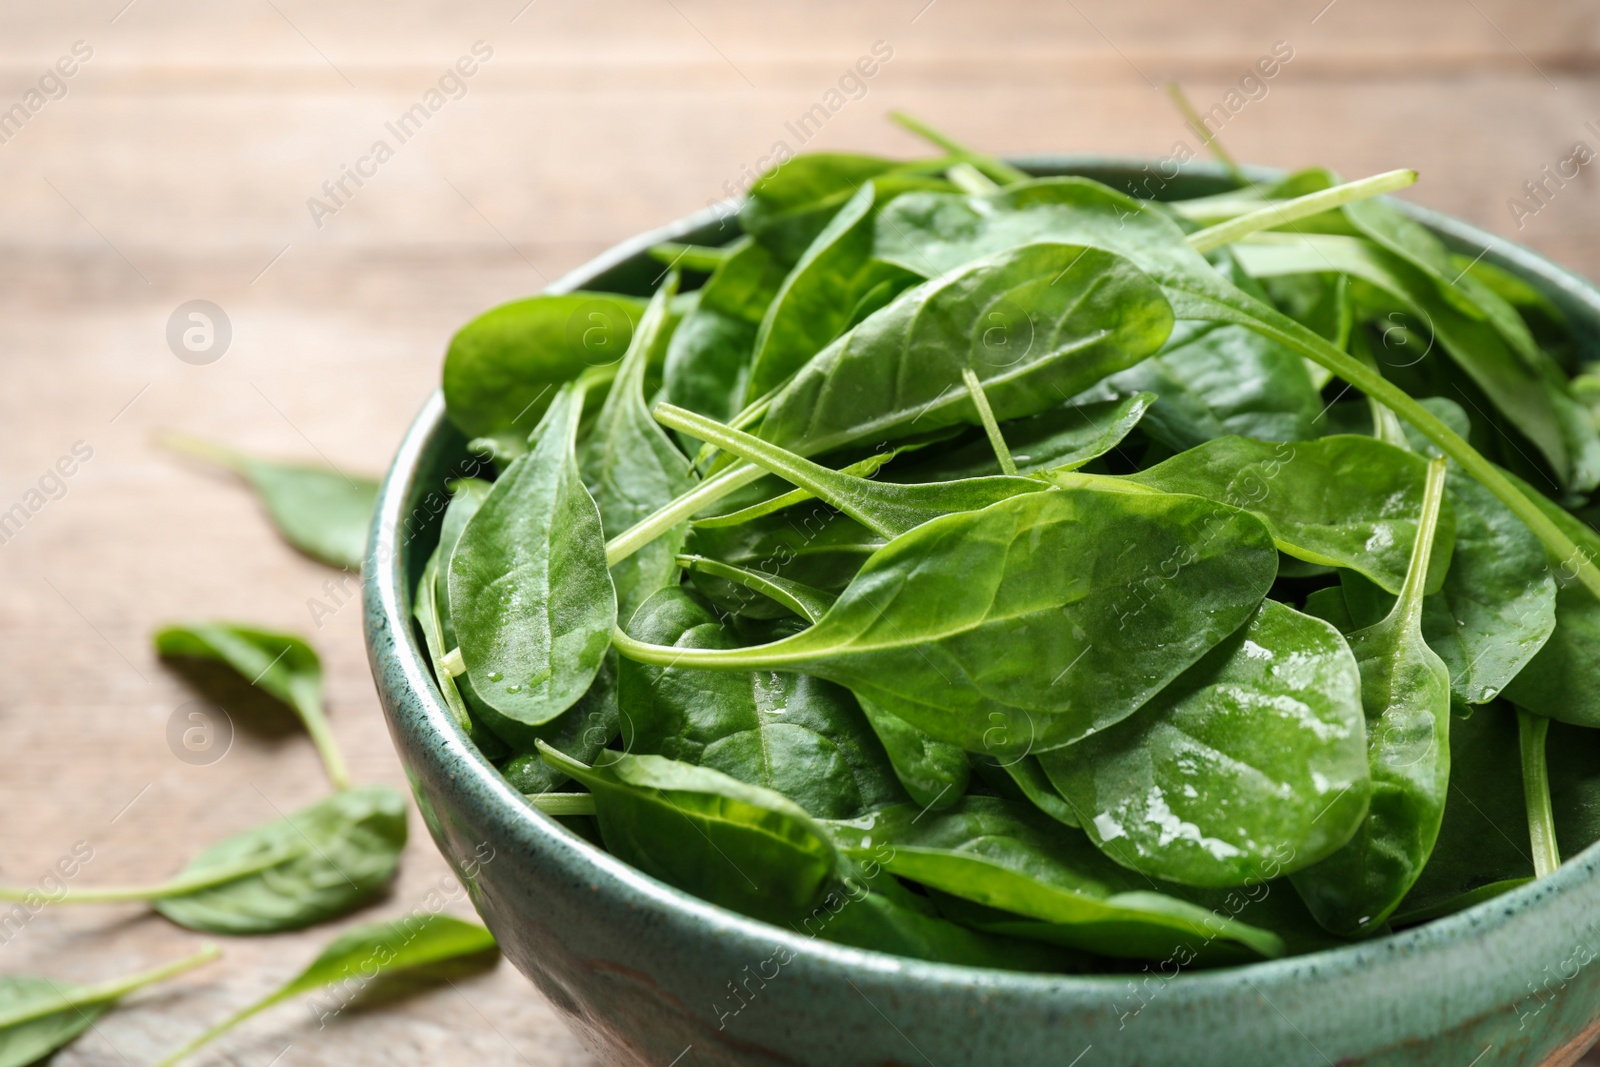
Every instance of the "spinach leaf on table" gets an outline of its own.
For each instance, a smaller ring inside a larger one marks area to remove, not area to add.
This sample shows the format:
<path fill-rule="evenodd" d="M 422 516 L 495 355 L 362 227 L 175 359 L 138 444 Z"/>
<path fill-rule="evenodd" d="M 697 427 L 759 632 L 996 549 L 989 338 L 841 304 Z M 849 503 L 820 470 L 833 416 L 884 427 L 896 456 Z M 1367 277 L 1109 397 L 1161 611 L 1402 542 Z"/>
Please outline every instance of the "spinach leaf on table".
<path fill-rule="evenodd" d="M 338 791 L 326 799 L 287 816 L 234 835 L 198 853 L 175 877 L 178 883 L 218 880 L 208 888 L 153 899 L 152 906 L 171 921 L 192 929 L 225 934 L 262 934 L 298 929 L 343 916 L 374 899 L 393 880 L 407 836 L 405 799 L 389 786 L 371 785 Z"/>
<path fill-rule="evenodd" d="M 435 913 L 425 913 L 390 922 L 366 924 L 350 929 L 328 944 L 305 970 L 277 990 L 218 1023 L 160 1061 L 157 1067 L 171 1067 L 253 1016 L 287 1000 L 333 986 L 340 986 L 345 995 L 338 998 L 337 1010 L 342 1010 L 352 998 L 375 983 L 401 972 L 424 973 L 451 962 L 487 958 L 498 949 L 493 938 L 483 926 Z"/>
<path fill-rule="evenodd" d="M 837 853 L 820 825 L 800 806 L 775 791 L 740 781 L 716 770 L 651 755 L 604 752 L 594 766 L 587 766 L 541 744 L 545 759 L 592 791 L 606 850 L 646 873 L 711 902 L 754 917 L 782 924 L 809 913 L 818 903 L 837 871 Z"/>
<path fill-rule="evenodd" d="M 173 922 L 192 929 L 225 934 L 257 934 L 293 930 L 341 916 L 368 902 L 393 879 L 406 838 L 406 800 L 391 787 L 375 785 L 340 790 L 322 801 L 287 816 L 231 836 L 201 851 L 169 882 L 149 886 L 78 888 L 59 898 L 58 903 L 81 904 L 147 902 Z M 0 899 L 21 900 L 33 891 L 0 886 Z"/>
<path fill-rule="evenodd" d="M 1250 514 L 1193 496 L 1072 490 L 1029 493 L 974 511 L 934 518 L 876 552 L 817 625 L 793 637 L 753 648 L 714 650 L 664 648 L 613 635 L 623 657 L 668 666 L 796 670 L 834 680 L 941 741 L 1000 756 L 1059 748 L 1125 717 L 1252 616 L 1276 574 L 1277 556 L 1266 528 Z M 1091 571 L 1078 564 L 1105 544 L 1126 546 L 1110 559 L 1102 553 Z"/>
<path fill-rule="evenodd" d="M 463 530 L 449 562 L 449 604 L 460 651 L 476 694 L 500 715 L 528 727 L 542 725 L 568 709 L 588 690 L 605 657 L 610 630 L 616 619 L 617 596 L 607 564 L 600 512 L 581 479 L 574 449 L 586 386 L 581 382 L 565 386 L 540 426 L 534 449 L 509 466 Z"/>
<path fill-rule="evenodd" d="M 1164 958 L 1180 945 L 1202 946 L 1214 940 L 1237 943 L 1267 958 L 1283 954 L 1283 944 L 1277 935 L 1225 917 L 1180 898 L 1157 891 L 1102 857 L 1082 835 L 1029 811 L 1028 807 L 993 798 L 969 796 L 951 810 L 923 815 L 910 805 L 886 809 L 855 821 L 827 825 L 842 851 L 856 858 L 871 857 L 874 849 L 886 844 L 892 854 L 881 862 L 889 872 L 999 913 L 978 927 L 989 932 L 1027 936 L 1098 954 L 1124 958 Z"/>
<path fill-rule="evenodd" d="M 349 474 L 328 466 L 280 462 L 253 457 L 203 440 L 175 434 L 162 434 L 160 442 L 177 451 L 219 464 L 238 474 L 251 485 L 278 531 L 292 546 L 316 560 L 354 572 L 362 567 L 379 484 L 374 478 Z"/>
<path fill-rule="evenodd" d="M 1374 931 L 1387 920 L 1419 877 L 1434 847 L 1443 816 L 1450 773 L 1450 692 L 1448 670 L 1422 636 L 1423 584 L 1444 491 L 1446 463 L 1441 457 L 1430 463 L 1427 492 L 1404 586 L 1391 612 L 1377 624 L 1356 631 L 1347 638 L 1360 668 L 1372 797 L 1367 817 L 1347 844 L 1323 860 L 1290 876 L 1312 913 L 1329 932 L 1346 936 Z"/>
<path fill-rule="evenodd" d="M 512 454 L 518 454 L 562 386 L 588 369 L 614 363 L 623 357 L 645 305 L 644 301 L 613 293 L 578 293 L 536 296 L 499 306 L 470 321 L 452 339 L 443 367 L 443 387 L 448 418 L 469 437 L 497 438 L 504 441 Z"/>
<path fill-rule="evenodd" d="M 1042 766 L 1077 814 L 1084 830 L 1107 857 L 1136 871 L 1188 885 L 1229 887 L 1260 879 L 1268 863 L 1283 874 L 1311 864 L 1344 845 L 1366 814 L 1369 784 L 1360 674 L 1347 644 L 1331 626 L 1268 599 L 1249 622 L 1129 718 L 1070 747 L 1039 756 Z"/>
<path fill-rule="evenodd" d="M 16 974 L 0 975 L 0 1067 L 26 1067 L 39 1063 L 80 1036 L 119 1001 L 131 993 L 217 959 L 221 953 L 212 945 L 189 957 L 127 978 L 90 986 L 40 976 Z"/>
<path fill-rule="evenodd" d="M 847 818 L 903 799 L 885 754 L 849 691 L 817 677 L 771 671 L 727 673 L 622 661 L 619 684 L 625 751 L 662 756 L 716 770 L 744 782 L 773 789 L 820 818 Z M 680 589 L 665 589 L 648 600 L 626 629 L 633 637 L 652 644 L 682 648 L 737 648 L 734 637 L 704 605 Z"/>
<path fill-rule="evenodd" d="M 608 535 L 619 534 L 698 484 L 685 457 L 650 416 L 644 397 L 643 378 L 652 353 L 666 344 L 668 302 L 677 289 L 675 273 L 666 280 L 648 305 L 596 420 L 577 449 L 578 467 L 600 513 L 602 529 Z M 688 529 L 685 524 L 655 540 L 611 567 L 618 617 L 625 622 L 652 593 L 677 579 L 674 558 Z"/>
<path fill-rule="evenodd" d="M 207 659 L 224 664 L 253 685 L 290 707 L 304 724 L 336 789 L 349 786 L 349 774 L 322 707 L 322 666 L 316 651 L 303 639 L 293 634 L 274 632 L 239 623 L 197 622 L 164 626 L 152 636 L 156 653 L 165 658 Z"/>
<path fill-rule="evenodd" d="M 1003 252 L 908 290 L 813 357 L 772 400 L 760 428 L 761 438 L 806 456 L 860 443 L 877 443 L 956 424 L 978 425 L 978 414 L 964 384 L 963 370 L 975 372 L 997 417 L 1004 420 L 1044 411 L 1157 350 L 1171 332 L 1171 311 L 1158 286 L 1128 260 L 1103 250 L 1068 244 L 1037 244 Z M 979 331 L 971 326 L 981 315 L 990 326 Z"/>

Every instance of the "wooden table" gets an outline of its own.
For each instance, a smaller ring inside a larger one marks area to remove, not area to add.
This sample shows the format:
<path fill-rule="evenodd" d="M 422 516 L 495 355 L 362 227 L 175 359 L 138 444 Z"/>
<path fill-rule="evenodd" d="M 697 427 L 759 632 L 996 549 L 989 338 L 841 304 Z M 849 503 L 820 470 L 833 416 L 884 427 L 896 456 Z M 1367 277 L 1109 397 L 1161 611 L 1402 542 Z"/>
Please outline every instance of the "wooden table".
<path fill-rule="evenodd" d="M 1203 111 L 1220 104 L 1262 56 L 1293 54 L 1267 82 L 1247 82 L 1221 133 L 1237 157 L 1288 167 L 1323 162 L 1351 176 L 1409 164 L 1423 173 L 1415 198 L 1522 241 L 1587 274 L 1600 276 L 1600 189 L 1587 171 L 1519 221 L 1507 203 L 1582 140 L 1600 148 L 1596 10 L 1590 5 L 1461 0 L 1377 4 L 1371 0 L 1232 0 L 1224 4 L 922 0 L 747 5 L 727 0 L 486 0 L 449 4 L 76 0 L 0 11 L 0 109 L 65 89 L 0 137 L 1 512 L 79 442 L 94 453 L 0 550 L 0 813 L 0 877 L 32 882 L 79 840 L 95 850 L 82 884 L 159 880 L 202 844 L 314 798 L 323 787 L 310 743 L 280 718 L 242 715 L 232 751 L 209 767 L 180 762 L 165 740 L 169 717 L 195 694 L 151 655 L 147 635 L 162 620 L 228 616 L 308 632 L 326 657 L 332 718 L 358 778 L 403 784 L 368 677 L 356 602 L 331 603 L 328 571 L 282 546 L 238 484 L 165 455 L 150 443 L 156 428 L 176 428 L 252 449 L 378 473 L 435 379 L 450 332 L 478 310 L 533 291 L 615 241 L 735 191 L 776 147 L 917 151 L 882 115 L 899 106 L 995 152 L 1089 151 L 1161 156 L 1195 141 L 1158 87 L 1176 77 Z M 210 1057 L 242 1064 L 579 1064 L 592 1062 L 520 976 L 505 965 L 489 974 L 352 1015 L 319 1032 L 306 1010 L 287 1006 L 237 1032 Z M 227 960 L 111 1015 L 57 1063 L 140 1064 L 296 971 L 330 933 L 228 941 Z M 0 968 L 96 981 L 178 956 L 202 941 L 134 907 L 46 910 L 0 947 Z M 222 306 L 234 332 L 223 358 L 199 367 L 176 359 L 164 336 L 173 309 L 196 298 Z M 415 839 L 394 895 L 361 918 L 399 915 L 447 873 L 415 819 Z M 479 42 L 479 60 L 403 142 L 387 130 Z M 876 74 L 826 95 L 880 41 Z M 370 176 L 332 200 L 322 186 L 358 165 Z M 395 150 L 381 165 L 365 160 L 381 138 Z M 338 607 L 317 627 L 311 601 Z M 65 56 L 70 80 L 44 77 Z"/>

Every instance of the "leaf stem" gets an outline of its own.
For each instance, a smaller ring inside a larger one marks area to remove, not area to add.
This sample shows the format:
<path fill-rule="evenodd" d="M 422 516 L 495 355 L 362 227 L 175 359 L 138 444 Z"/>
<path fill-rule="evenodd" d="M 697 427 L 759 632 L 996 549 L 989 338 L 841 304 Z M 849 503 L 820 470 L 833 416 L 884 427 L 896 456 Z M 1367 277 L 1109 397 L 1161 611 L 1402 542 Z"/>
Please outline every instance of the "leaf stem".
<path fill-rule="evenodd" d="M 1544 717 L 1532 714 L 1518 707 L 1517 711 L 1523 784 L 1527 810 L 1530 842 L 1532 848 L 1535 877 L 1543 878 L 1555 870 L 1561 863 L 1555 829 L 1546 755 L 1546 741 L 1550 720 Z"/>
<path fill-rule="evenodd" d="M 1403 584 L 1391 613 L 1395 617 L 1401 618 L 1409 629 L 1420 627 L 1426 581 L 1443 501 L 1447 463 L 1442 456 L 1429 461 L 1423 501 L 1410 561 Z"/>
<path fill-rule="evenodd" d="M 134 975 L 93 986 L 87 986 L 52 1003 L 43 1004 L 10 1014 L 0 1014 L 0 1031 L 5 1029 L 74 1008 L 95 1005 L 117 1000 L 129 993 L 175 976 L 218 959 L 221 955 L 220 948 L 207 942 L 201 950 L 190 956 Z"/>
<path fill-rule="evenodd" d="M 890 112 L 890 119 L 909 131 L 952 154 L 970 163 L 1002 186 L 1030 180 L 1032 176 L 1010 164 L 991 156 L 977 152 L 929 126 L 905 112 L 896 110 Z"/>
<path fill-rule="evenodd" d="M 1169 81 L 1166 86 L 1169 95 L 1180 113 L 1201 139 L 1207 148 L 1225 167 L 1236 182 L 1243 187 L 1252 185 L 1231 155 L 1224 148 L 1193 107 L 1179 85 L 1174 81 Z"/>
<path fill-rule="evenodd" d="M 760 479 L 766 472 L 756 465 L 746 463 L 726 468 L 717 474 L 704 480 L 692 490 L 675 499 L 612 539 L 606 546 L 607 566 L 613 566 L 630 556 L 700 510 L 742 487 Z"/>
<path fill-rule="evenodd" d="M 732 251 L 726 247 L 695 245 L 676 242 L 663 242 L 649 248 L 649 256 L 670 268 L 674 267 L 704 273 L 712 273 L 730 257 Z"/>
<path fill-rule="evenodd" d="M 1007 444 L 1004 439 L 981 382 L 971 367 L 963 367 L 962 372 L 963 379 L 972 398 L 987 436 L 1003 473 L 1009 476 L 1017 475 L 1017 467 Z"/>
<path fill-rule="evenodd" d="M 334 787 L 339 790 L 348 789 L 351 784 L 348 769 L 322 706 L 320 695 L 306 686 L 307 691 L 296 693 L 295 706 L 324 764 L 327 773 Z"/>
<path fill-rule="evenodd" d="M 1263 207 L 1188 235 L 1188 241 L 1195 250 L 1204 253 L 1259 231 L 1283 225 L 1342 206 L 1348 203 L 1409 186 L 1417 182 L 1417 172 L 1408 168 L 1383 173 Z"/>
<path fill-rule="evenodd" d="M 267 853 L 246 863 L 205 873 L 199 876 L 187 878 L 180 877 L 158 885 L 114 888 L 92 888 L 71 892 L 51 904 L 99 904 L 134 903 L 185 896 L 254 875 L 277 866 L 301 854 L 302 850 L 297 848 Z M 0 900 L 20 902 L 41 894 L 34 888 L 0 885 Z"/>
<path fill-rule="evenodd" d="M 970 162 L 962 160 L 949 168 L 946 173 L 947 178 L 963 192 L 972 195 L 986 195 L 1000 188 L 999 184 L 980 171 Z"/>
<path fill-rule="evenodd" d="M 168 430 L 158 430 L 153 436 L 154 442 L 170 451 L 215 464 L 236 472 L 242 470 L 244 458 L 240 453 L 214 442 L 190 435 Z"/>

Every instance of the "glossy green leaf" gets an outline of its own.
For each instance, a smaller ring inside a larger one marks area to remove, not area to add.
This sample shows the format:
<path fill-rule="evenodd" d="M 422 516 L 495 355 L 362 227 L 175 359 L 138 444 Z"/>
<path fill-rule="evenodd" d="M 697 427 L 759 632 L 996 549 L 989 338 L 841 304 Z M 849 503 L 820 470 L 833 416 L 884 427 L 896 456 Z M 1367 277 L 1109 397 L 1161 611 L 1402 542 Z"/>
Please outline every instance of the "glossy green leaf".
<path fill-rule="evenodd" d="M 1575 579 L 1576 556 L 1553 564 L 1556 584 L 1555 627 L 1546 642 L 1506 688 L 1504 694 L 1518 706 L 1557 721 L 1585 727 L 1600 727 L 1600 602 Z M 1577 551 L 1590 560 L 1600 559 L 1600 536 L 1589 524 L 1557 506 L 1526 483 L 1517 483 L 1542 512 L 1579 546 Z"/>
<path fill-rule="evenodd" d="M 746 236 L 728 246 L 728 256 L 693 297 L 694 303 L 672 335 L 665 358 L 663 387 L 667 401 L 722 421 L 730 421 L 739 409 L 746 390 L 758 327 L 786 274 L 767 247 Z"/>
<path fill-rule="evenodd" d="M 643 381 L 652 353 L 666 344 L 668 303 L 676 289 L 676 275 L 671 275 L 655 295 L 644 314 L 600 412 L 577 451 L 580 472 L 600 512 L 602 528 L 609 535 L 620 533 L 695 486 L 697 481 L 686 458 L 651 417 L 644 398 Z M 660 537 L 611 567 L 619 619 L 626 621 L 653 592 L 677 580 L 674 557 L 687 533 L 686 524 Z"/>
<path fill-rule="evenodd" d="M 1060 747 L 1127 716 L 1252 615 L 1276 573 L 1276 552 L 1261 521 L 1225 505 L 1180 495 L 1064 490 L 1025 494 L 983 509 L 930 520 L 875 553 L 816 627 L 764 646 L 732 650 L 661 649 L 613 635 L 623 657 L 662 664 L 735 670 L 794 669 L 838 682 L 942 741 L 1001 756 Z M 1127 546 L 1111 559 L 1100 553 L 1092 570 L 1079 565 L 1107 543 Z"/>
<path fill-rule="evenodd" d="M 1221 438 L 1181 454 L 1151 468 L 1128 476 L 1127 480 L 1167 492 L 1191 493 L 1248 510 L 1268 525 L 1280 550 L 1301 560 L 1357 570 L 1393 593 L 1404 583 L 1426 483 L 1427 460 L 1368 437 L 1342 435 L 1314 441 L 1276 444 L 1235 437 Z M 1437 589 L 1445 578 L 1455 534 L 1453 510 L 1442 514 L 1434 550 L 1441 558 L 1428 573 L 1428 589 Z"/>
<path fill-rule="evenodd" d="M 1317 419 L 1325 407 L 1303 359 L 1288 349 L 1241 326 L 1183 322 L 1159 354 L 1108 379 L 1108 386 L 1122 394 L 1146 392 L 1160 396 L 1144 422 L 1146 431 L 1178 452 L 1229 434 L 1271 441 L 1302 441 L 1317 437 Z"/>
<path fill-rule="evenodd" d="M 764 671 L 729 673 L 647 665 L 624 660 L 619 682 L 626 752 L 657 755 L 717 770 L 743 782 L 773 789 L 818 817 L 845 818 L 903 799 L 884 753 L 848 690 L 808 675 Z M 667 589 L 650 598 L 628 626 L 630 635 L 652 644 L 680 648 L 736 648 L 733 636 L 704 605 L 679 589 Z"/>
<path fill-rule="evenodd" d="M 868 558 L 886 543 L 879 535 L 822 503 L 813 501 L 731 527 L 692 527 L 685 547 L 690 554 L 712 558 L 724 563 L 793 580 L 828 593 L 840 592 Z M 747 609 L 752 598 L 742 591 L 732 595 L 720 594 L 715 585 L 697 580 L 695 585 L 731 614 Z"/>
<path fill-rule="evenodd" d="M 126 995 L 219 958 L 221 952 L 209 946 L 197 954 L 147 972 L 103 984 L 88 986 L 41 976 L 14 974 L 0 976 L 0 1067 L 30 1067 L 76 1039 Z"/>
<path fill-rule="evenodd" d="M 970 761 L 967 752 L 959 746 L 940 740 L 876 704 L 871 697 L 857 695 L 859 705 L 886 752 L 895 774 L 908 794 L 920 806 L 932 810 L 947 808 L 958 801 L 965 792 L 970 778 Z"/>
<path fill-rule="evenodd" d="M 1131 717 L 1071 747 L 1042 755 L 1039 761 L 1080 818 L 1085 831 L 1109 858 L 1142 873 L 1189 885 L 1228 886 L 1261 879 L 1269 861 L 1285 873 L 1312 864 L 1346 843 L 1367 812 L 1369 782 L 1360 675 L 1350 650 L 1334 627 L 1269 600 L 1250 621 Z M 1282 863 L 1283 849 L 1292 851 L 1293 862 Z"/>
<path fill-rule="evenodd" d="M 1405 585 L 1392 611 L 1381 622 L 1348 635 L 1360 670 L 1363 704 L 1367 721 L 1367 747 L 1372 786 L 1368 816 L 1347 844 L 1320 862 L 1290 876 L 1318 922 L 1333 933 L 1347 935 L 1375 931 L 1390 917 L 1422 872 L 1440 831 L 1449 779 L 1450 690 L 1447 667 L 1427 645 L 1422 636 L 1423 585 L 1445 483 L 1445 461 L 1439 458 L 1430 465 L 1427 494 Z"/>
<path fill-rule="evenodd" d="M 153 645 L 161 657 L 206 659 L 224 664 L 248 682 L 293 709 L 309 733 L 336 789 L 350 784 L 345 763 L 328 724 L 322 705 L 322 667 L 316 651 L 304 640 L 296 635 L 265 630 L 244 624 L 221 622 L 199 622 L 165 626 L 153 635 Z"/>
<path fill-rule="evenodd" d="M 450 420 L 469 437 L 502 437 L 516 445 L 527 439 L 563 386 L 589 368 L 615 363 L 624 356 L 645 304 L 636 298 L 606 293 L 578 293 L 536 296 L 502 305 L 474 318 L 453 337 L 445 358 L 442 383 Z"/>
<path fill-rule="evenodd" d="M 759 436 L 799 454 L 817 454 L 855 443 L 876 443 L 955 424 L 978 424 L 978 414 L 963 382 L 962 370 L 975 371 L 998 418 L 1009 419 L 1046 411 L 1110 374 L 1134 364 L 1159 348 L 1172 328 L 1171 312 L 1158 287 L 1127 260 L 1101 250 L 1063 244 L 1040 244 L 1001 253 L 909 290 L 813 357 L 771 402 Z"/>
<path fill-rule="evenodd" d="M 1018 804 L 993 798 L 968 797 L 950 811 L 924 814 L 909 806 L 886 809 L 846 824 L 829 824 L 841 849 L 854 857 L 871 856 L 874 849 L 887 844 L 892 855 L 880 861 L 890 872 L 951 895 L 1049 927 L 1032 932 L 1067 946 L 1113 957 L 1162 959 L 1178 945 L 1201 944 L 1214 938 L 1235 942 L 1268 957 L 1283 954 L 1283 945 L 1278 936 L 1233 920 L 1177 897 L 1149 889 L 1149 882 L 1127 873 L 1101 856 L 1084 836 Z"/>
<path fill-rule="evenodd" d="M 774 252 L 785 263 L 795 263 L 832 218 L 857 192 L 864 182 L 873 181 L 883 197 L 915 189 L 948 190 L 954 187 L 936 175 L 946 166 L 936 161 L 908 163 L 876 157 L 844 153 L 806 153 L 782 162 L 753 183 L 739 214 L 740 227 Z"/>
<path fill-rule="evenodd" d="M 655 416 L 666 425 L 696 437 L 782 477 L 819 498 L 888 540 L 942 515 L 977 510 L 1004 499 L 1049 488 L 1045 482 L 1029 478 L 1002 476 L 921 484 L 882 482 L 823 467 L 761 439 L 669 405 L 658 405 Z"/>
<path fill-rule="evenodd" d="M 396 921 L 355 926 L 328 944 L 306 969 L 277 990 L 212 1027 L 162 1060 L 157 1067 L 171 1067 L 258 1013 L 290 999 L 331 987 L 341 987 L 335 1010 L 342 1010 L 352 997 L 375 982 L 405 971 L 416 972 L 450 962 L 487 956 L 498 948 L 491 934 L 480 925 L 436 913 L 417 913 Z"/>
<path fill-rule="evenodd" d="M 857 306 L 878 286 L 886 286 L 893 292 L 918 280 L 916 275 L 872 259 L 873 217 L 878 201 L 876 188 L 869 180 L 834 215 L 789 273 L 764 316 L 756 337 L 745 401 L 749 402 L 782 384 L 808 360 L 850 327 Z M 887 291 L 874 297 L 878 303 L 887 303 Z"/>
<path fill-rule="evenodd" d="M 1079 828 L 1081 824 L 1079 813 L 1049 778 L 1042 764 L 1043 757 L 1028 755 L 1002 761 L 980 756 L 975 761 L 975 769 L 995 793 L 1004 798 L 1030 804 L 1051 818 L 1069 827 Z"/>
<path fill-rule="evenodd" d="M 739 781 L 719 771 L 651 755 L 612 754 L 590 768 L 547 747 L 540 746 L 547 759 L 594 792 L 600 829 L 608 851 L 649 874 L 708 901 L 754 917 L 782 924 L 811 912 L 835 875 L 838 860 L 830 839 L 803 808 L 773 790 Z"/>
<path fill-rule="evenodd" d="M 617 600 L 606 561 L 600 512 L 582 481 L 574 456 L 574 442 L 585 393 L 581 385 L 567 386 L 542 423 L 533 452 L 514 461 L 463 530 L 449 563 L 449 604 L 461 653 L 477 695 L 503 717 L 533 727 L 549 721 L 574 704 L 589 688 L 605 657 L 608 633 L 615 621 Z"/>
<path fill-rule="evenodd" d="M 542 759 L 537 748 L 540 741 L 582 762 L 592 762 L 619 735 L 621 724 L 621 712 L 618 695 L 618 657 L 612 652 L 607 654 L 588 691 L 573 705 L 554 719 L 532 728 L 507 719 L 497 722 L 519 753 L 499 763 L 502 774 L 518 791 L 527 794 L 545 793 L 561 787 L 569 780 L 565 774 Z"/>

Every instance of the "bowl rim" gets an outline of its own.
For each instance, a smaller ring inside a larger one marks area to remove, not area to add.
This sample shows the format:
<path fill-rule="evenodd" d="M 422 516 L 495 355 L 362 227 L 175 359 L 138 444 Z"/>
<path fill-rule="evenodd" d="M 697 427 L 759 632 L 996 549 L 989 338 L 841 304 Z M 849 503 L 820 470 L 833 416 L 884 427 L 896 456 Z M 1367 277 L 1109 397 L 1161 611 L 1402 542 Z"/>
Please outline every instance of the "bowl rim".
<path fill-rule="evenodd" d="M 385 689 L 405 687 L 428 729 L 414 749 L 436 763 L 437 780 L 466 778 L 466 788 L 489 805 L 482 813 L 524 853 L 598 893 L 624 894 L 630 906 L 689 921 L 740 949 L 764 953 L 777 944 L 818 968 L 899 975 L 934 988 L 1057 998 L 1075 991 L 1099 997 L 1128 983 L 1128 974 L 1068 974 L 1010 971 L 922 960 L 829 942 L 733 912 L 655 879 L 580 837 L 528 804 L 466 737 L 446 707 L 411 623 L 406 547 L 400 537 L 416 507 L 410 503 L 422 465 L 439 433 L 450 432 L 441 388 L 435 388 L 412 421 L 383 480 L 373 518 L 364 571 L 365 631 L 371 663 L 396 742 L 409 729 L 392 710 Z M 1243 987 L 1260 996 L 1260 987 L 1362 974 L 1397 955 L 1425 956 L 1471 936 L 1482 937 L 1517 920 L 1522 912 L 1593 881 L 1600 870 L 1599 841 L 1570 857 L 1552 874 L 1460 911 L 1387 936 L 1303 954 L 1202 971 L 1185 970 L 1172 979 L 1195 994 L 1225 994 Z M 1466 222 L 1411 203 L 1385 199 L 1444 238 L 1457 251 L 1472 252 L 1534 284 L 1567 313 L 1578 309 L 1600 325 L 1600 288 L 1525 247 Z M 726 199 L 651 231 L 627 238 L 549 284 L 542 292 L 557 294 L 581 289 L 606 273 L 640 260 L 651 246 L 725 223 L 739 202 Z M 1145 157 L 1063 154 L 1013 157 L 1011 162 L 1040 176 L 1100 172 L 1134 173 L 1162 162 Z M 1181 166 L 1182 175 L 1224 181 L 1229 174 L 1221 165 L 1196 160 Z M 1274 181 L 1286 172 L 1272 168 L 1245 167 L 1252 181 Z"/>

